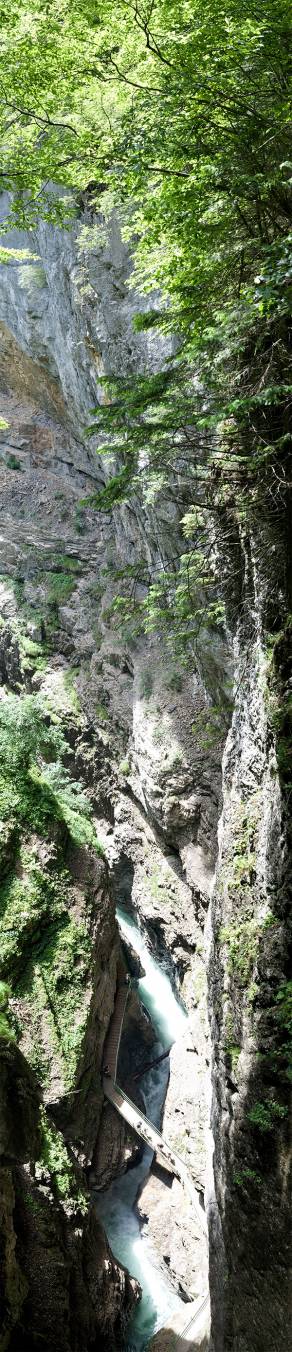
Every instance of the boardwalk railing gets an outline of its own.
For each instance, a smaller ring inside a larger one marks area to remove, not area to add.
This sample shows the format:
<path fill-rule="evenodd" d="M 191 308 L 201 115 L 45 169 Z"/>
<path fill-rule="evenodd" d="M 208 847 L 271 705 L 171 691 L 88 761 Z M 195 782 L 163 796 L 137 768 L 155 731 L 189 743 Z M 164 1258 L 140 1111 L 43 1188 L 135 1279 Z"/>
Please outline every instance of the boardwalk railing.
<path fill-rule="evenodd" d="M 130 989 L 129 985 L 124 982 L 118 986 L 115 1000 L 115 1004 L 109 1030 L 104 1047 L 104 1065 L 107 1065 L 112 1079 L 115 1080 L 117 1071 L 120 1043 L 122 1032 L 125 1013 Z"/>

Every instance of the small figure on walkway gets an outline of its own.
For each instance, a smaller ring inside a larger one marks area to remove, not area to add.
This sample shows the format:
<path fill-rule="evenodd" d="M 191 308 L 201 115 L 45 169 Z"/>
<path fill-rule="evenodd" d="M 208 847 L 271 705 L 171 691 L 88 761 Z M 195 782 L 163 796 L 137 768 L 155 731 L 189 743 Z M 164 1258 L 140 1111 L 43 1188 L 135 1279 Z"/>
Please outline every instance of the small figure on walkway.
<path fill-rule="evenodd" d="M 111 1078 L 111 1075 L 110 1070 L 108 1064 L 107 1064 L 102 1067 L 103 1076 L 104 1076 L 107 1078 Z"/>
<path fill-rule="evenodd" d="M 165 1154 L 166 1158 L 171 1165 L 174 1166 L 176 1162 L 174 1157 L 171 1151 L 167 1148 L 165 1150 Z"/>

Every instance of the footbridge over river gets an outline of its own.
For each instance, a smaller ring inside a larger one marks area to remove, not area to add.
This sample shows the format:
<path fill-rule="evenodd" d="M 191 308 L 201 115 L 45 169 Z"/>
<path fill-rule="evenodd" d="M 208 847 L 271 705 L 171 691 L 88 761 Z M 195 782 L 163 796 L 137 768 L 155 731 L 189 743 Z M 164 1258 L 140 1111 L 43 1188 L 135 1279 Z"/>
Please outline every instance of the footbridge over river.
<path fill-rule="evenodd" d="M 162 1134 L 137 1107 L 117 1082 L 119 1048 L 125 1013 L 131 985 L 122 970 L 118 982 L 114 1009 L 104 1049 L 104 1060 L 103 1087 L 105 1096 L 120 1115 L 154 1153 L 158 1161 L 167 1173 L 179 1178 L 189 1199 L 204 1238 L 207 1234 L 206 1218 L 200 1203 L 198 1193 L 184 1161 L 172 1148 Z M 188 1344 L 190 1349 L 195 1346 L 197 1334 L 201 1332 L 202 1320 L 209 1321 L 209 1293 L 205 1291 L 200 1300 L 190 1305 L 188 1318 L 177 1326 L 177 1315 L 171 1316 L 169 1325 L 166 1331 L 170 1337 L 170 1345 L 174 1352 L 184 1352 Z"/>
<path fill-rule="evenodd" d="M 120 1041 L 124 1018 L 130 987 L 124 980 L 117 988 L 116 1000 L 111 1022 L 104 1049 L 104 1065 L 103 1086 L 104 1094 L 127 1123 L 137 1134 L 153 1151 L 160 1165 L 169 1172 L 180 1179 L 185 1191 L 188 1195 L 203 1233 L 207 1234 L 206 1218 L 200 1203 L 198 1194 L 184 1161 L 172 1148 L 163 1135 L 128 1097 L 125 1092 L 118 1084 L 116 1079 Z"/>

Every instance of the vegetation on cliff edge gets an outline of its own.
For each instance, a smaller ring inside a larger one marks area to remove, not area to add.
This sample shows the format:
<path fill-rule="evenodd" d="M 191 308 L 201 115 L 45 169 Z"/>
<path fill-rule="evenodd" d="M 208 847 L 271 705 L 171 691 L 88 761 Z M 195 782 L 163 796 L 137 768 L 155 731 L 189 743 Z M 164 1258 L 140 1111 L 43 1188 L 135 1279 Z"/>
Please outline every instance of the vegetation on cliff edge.
<path fill-rule="evenodd" d="M 86 992 L 93 958 L 93 947 L 89 921 L 86 914 L 86 894 L 80 897 L 67 863 L 67 857 L 76 845 L 91 847 L 94 853 L 101 853 L 90 816 L 90 806 L 79 784 L 71 779 L 61 760 L 68 749 L 60 724 L 52 721 L 38 695 L 3 695 L 0 705 L 0 838 L 2 880 L 0 892 L 1 932 L 0 950 L 1 1002 L 1 1031 L 8 1037 L 24 1038 L 28 1056 L 43 1086 L 47 1085 L 53 1057 L 61 1085 L 69 1087 L 73 1082 L 88 1020 Z"/>

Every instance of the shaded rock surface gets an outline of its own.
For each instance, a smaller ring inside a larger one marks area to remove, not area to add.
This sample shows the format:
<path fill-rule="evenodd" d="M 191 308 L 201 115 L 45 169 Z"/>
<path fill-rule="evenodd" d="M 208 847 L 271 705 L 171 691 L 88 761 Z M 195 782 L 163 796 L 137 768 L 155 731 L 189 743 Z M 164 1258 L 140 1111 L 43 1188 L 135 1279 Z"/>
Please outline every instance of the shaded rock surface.
<path fill-rule="evenodd" d="M 37 1163 L 41 1156 L 43 1124 L 40 1120 L 40 1096 L 35 1076 L 17 1046 L 1 1039 L 1 1071 L 0 1249 L 1 1255 L 0 1327 L 0 1345 L 3 1352 L 9 1346 L 16 1352 L 24 1351 L 33 1345 L 37 1348 L 46 1347 L 49 1352 L 69 1352 L 73 1349 L 114 1348 L 119 1344 L 125 1321 L 138 1294 L 137 1284 L 115 1263 L 92 1208 L 88 1210 L 81 1172 L 71 1163 L 71 1180 L 70 1197 L 65 1202 L 56 1188 L 57 1172 Z"/>
<path fill-rule="evenodd" d="M 24 1162 L 36 1158 L 40 1142 L 39 1106 L 40 1098 L 35 1077 L 23 1054 L 12 1039 L 0 1037 L 1 1088 L 0 1123 L 0 1152 L 2 1160 L 13 1162 Z"/>
<path fill-rule="evenodd" d="M 279 992 L 285 982 L 289 944 L 288 904 L 290 867 L 284 792 L 279 783 L 275 746 L 269 725 L 268 706 L 262 675 L 265 665 L 261 634 L 246 648 L 242 633 L 238 653 L 237 692 L 232 723 L 224 754 L 224 805 L 219 834 L 220 847 L 216 885 L 212 904 L 213 918 L 210 966 L 214 1083 L 212 1115 L 215 1156 L 216 1199 L 210 1205 L 211 1241 L 211 1287 L 214 1345 L 220 1352 L 227 1347 L 278 1352 L 291 1344 L 291 1160 L 289 1114 L 290 1088 L 286 1034 L 277 1013 Z"/>
<path fill-rule="evenodd" d="M 69 1352 L 73 1349 L 114 1348 L 120 1344 L 127 1318 L 138 1295 L 138 1285 L 114 1260 L 92 1206 L 85 1220 L 77 1213 L 67 1217 L 47 1186 L 38 1187 L 18 1171 L 15 1177 L 15 1221 L 19 1262 L 27 1284 L 27 1294 L 21 1314 L 22 1349 L 46 1346 L 49 1352 Z M 19 1331 L 16 1326 L 10 1344 L 14 1352 L 19 1348 Z"/>
<path fill-rule="evenodd" d="M 48 1352 L 69 1352 L 73 1349 L 114 1348 L 120 1344 L 126 1320 L 138 1295 L 138 1285 L 114 1260 L 92 1207 L 85 1218 L 73 1205 L 69 1216 L 52 1190 L 49 1176 L 39 1186 L 24 1169 L 1 1170 L 1 1203 L 0 1236 L 2 1259 L 1 1282 L 1 1348 L 11 1347 L 14 1352 L 24 1352 L 33 1345 L 39 1349 L 45 1346 Z"/>

